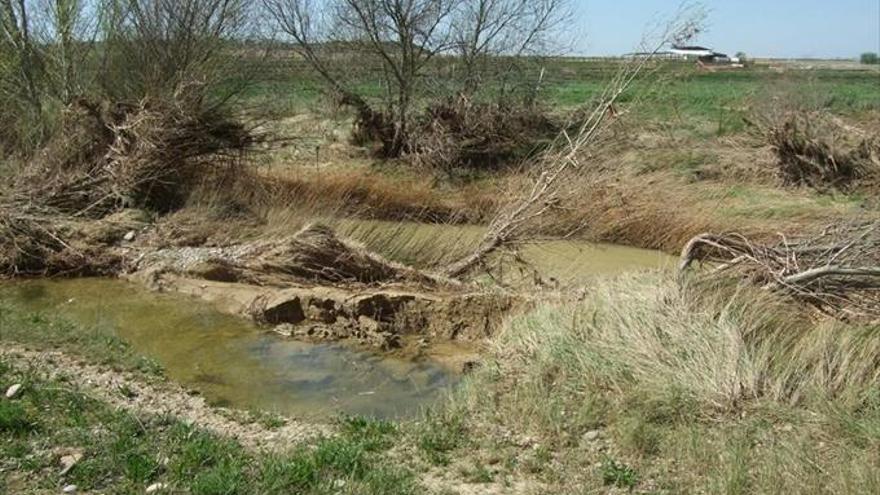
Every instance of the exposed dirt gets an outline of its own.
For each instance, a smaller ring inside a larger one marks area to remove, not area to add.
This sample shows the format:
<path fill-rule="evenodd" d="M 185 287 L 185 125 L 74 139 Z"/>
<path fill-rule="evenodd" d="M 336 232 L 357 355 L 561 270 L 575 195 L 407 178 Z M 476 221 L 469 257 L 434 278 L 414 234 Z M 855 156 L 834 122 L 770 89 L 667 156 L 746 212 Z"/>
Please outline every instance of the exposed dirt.
<path fill-rule="evenodd" d="M 211 406 L 203 399 L 170 382 L 148 383 L 134 374 L 85 363 L 59 351 L 36 351 L 13 345 L 0 349 L 0 356 L 18 366 L 35 369 L 54 377 L 61 377 L 98 399 L 115 407 L 131 412 L 173 416 L 185 422 L 190 422 L 217 434 L 235 439 L 248 448 L 263 451 L 283 451 L 299 443 L 332 431 L 328 425 L 317 423 L 305 423 L 289 418 L 284 418 L 284 425 L 269 429 L 254 421 L 248 421 L 245 413 Z"/>
<path fill-rule="evenodd" d="M 248 317 L 274 328 L 277 333 L 305 340 L 320 341 L 349 339 L 384 350 L 409 350 L 413 352 L 437 342 L 477 342 L 494 334 L 505 316 L 528 307 L 529 303 L 525 297 L 511 294 L 487 292 L 460 293 L 456 292 L 434 292 L 402 287 L 352 287 L 313 285 L 293 285 L 275 287 L 202 279 L 163 270 L 144 270 L 126 276 L 131 280 L 139 282 L 154 290 L 179 293 L 197 297 L 211 303 L 221 312 Z"/>

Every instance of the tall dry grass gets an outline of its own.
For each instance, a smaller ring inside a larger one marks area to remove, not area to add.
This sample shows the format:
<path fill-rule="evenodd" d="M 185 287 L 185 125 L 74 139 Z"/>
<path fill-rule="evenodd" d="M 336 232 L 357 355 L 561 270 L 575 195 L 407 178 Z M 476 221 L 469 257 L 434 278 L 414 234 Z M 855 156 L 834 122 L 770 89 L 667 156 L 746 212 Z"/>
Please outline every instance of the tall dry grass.
<path fill-rule="evenodd" d="M 592 465 L 609 457 L 633 467 L 644 486 L 663 486 L 675 493 L 868 493 L 880 486 L 880 477 L 870 474 L 876 469 L 880 444 L 880 399 L 875 389 L 880 377 L 880 333 L 877 328 L 850 327 L 836 322 L 817 321 L 763 292 L 727 287 L 682 287 L 668 275 L 643 272 L 589 286 L 582 302 L 540 307 L 527 315 L 513 318 L 491 344 L 488 361 L 457 392 L 443 411 L 445 422 L 464 421 L 475 443 L 504 452 L 528 439 L 548 452 L 544 457 L 557 460 L 542 468 L 559 493 L 580 493 L 574 487 L 602 489 L 602 479 Z M 585 432 L 600 429 L 600 441 L 582 439 Z M 516 459 L 533 459 L 533 453 L 518 453 Z"/>

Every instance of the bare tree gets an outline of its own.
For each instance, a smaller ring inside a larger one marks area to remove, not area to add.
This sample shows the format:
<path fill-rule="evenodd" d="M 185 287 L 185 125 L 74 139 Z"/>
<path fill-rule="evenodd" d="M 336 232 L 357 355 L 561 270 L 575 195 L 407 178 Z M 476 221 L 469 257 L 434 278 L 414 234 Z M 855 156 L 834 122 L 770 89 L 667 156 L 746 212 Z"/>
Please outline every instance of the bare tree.
<path fill-rule="evenodd" d="M 132 96 L 154 95 L 177 90 L 181 84 L 214 83 L 221 79 L 229 79 L 242 59 L 231 48 L 231 44 L 246 38 L 251 28 L 251 3 L 246 0 L 104 0 L 104 18 L 101 35 L 106 45 L 104 63 L 106 74 L 101 81 L 103 91 L 115 99 L 125 99 Z"/>
<path fill-rule="evenodd" d="M 409 136 L 416 100 L 427 84 L 434 59 L 441 55 L 455 55 L 463 61 L 465 87 L 458 90 L 473 93 L 478 88 L 482 61 L 493 55 L 520 55 L 537 50 L 564 18 L 566 0 L 333 0 L 322 2 L 310 0 L 263 0 L 266 9 L 278 29 L 293 41 L 298 52 L 318 73 L 333 96 L 341 103 L 353 106 L 358 112 L 360 124 L 380 128 L 386 126 L 387 132 L 376 132 L 383 142 L 383 151 L 388 156 L 397 156 L 408 151 Z M 333 63 L 333 55 L 325 48 L 337 46 L 378 60 L 388 94 L 383 111 L 376 111 L 364 96 L 344 84 L 344 77 Z"/>
<path fill-rule="evenodd" d="M 453 32 L 455 51 L 462 61 L 463 94 L 472 94 L 477 91 L 494 57 L 505 56 L 509 62 L 502 72 L 512 70 L 515 66 L 514 62 L 524 55 L 533 55 L 546 53 L 552 44 L 559 41 L 561 36 L 560 29 L 566 25 L 571 15 L 567 0 L 475 0 L 463 3 L 456 14 Z"/>
<path fill-rule="evenodd" d="M 7 90 L 19 92 L 30 105 L 34 114 L 40 115 L 42 106 L 39 85 L 39 72 L 43 69 L 38 50 L 39 46 L 33 37 L 31 16 L 32 6 L 24 0 L 0 0 L 0 49 L 3 55 Z"/>
<path fill-rule="evenodd" d="M 589 159 L 595 156 L 608 122 L 616 113 L 613 109 L 621 96 L 629 90 L 633 82 L 644 72 L 655 55 L 668 44 L 689 40 L 700 32 L 705 13 L 699 6 L 684 5 L 652 43 L 646 40 L 642 42 L 641 54 L 624 63 L 596 101 L 590 106 L 573 134 L 563 130 L 552 145 L 530 164 L 528 169 L 529 179 L 516 189 L 509 191 L 510 200 L 491 221 L 481 241 L 473 252 L 446 267 L 443 274 L 452 278 L 459 278 L 486 261 L 488 257 L 497 251 L 533 240 L 540 230 L 541 219 L 578 194 L 584 185 L 585 170 Z"/>

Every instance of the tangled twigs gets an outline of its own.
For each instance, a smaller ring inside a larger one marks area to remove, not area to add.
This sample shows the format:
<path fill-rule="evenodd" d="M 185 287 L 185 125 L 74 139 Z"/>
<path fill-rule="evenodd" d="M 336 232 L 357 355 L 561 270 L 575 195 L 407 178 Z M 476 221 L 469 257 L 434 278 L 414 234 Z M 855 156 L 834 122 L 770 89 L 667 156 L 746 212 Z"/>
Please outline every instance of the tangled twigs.
<path fill-rule="evenodd" d="M 880 320 L 880 221 L 829 227 L 815 236 L 789 239 L 782 235 L 776 244 L 757 244 L 740 234 L 702 234 L 690 240 L 681 252 L 680 271 L 685 271 L 696 261 L 705 262 L 713 267 L 707 276 L 716 276 L 720 272 L 734 273 L 741 278 L 768 290 L 779 291 L 812 305 L 825 312 L 844 319 L 858 319 Z"/>
<path fill-rule="evenodd" d="M 808 186 L 818 189 L 850 189 L 861 180 L 878 173 L 880 169 L 880 143 L 874 136 L 825 112 L 794 112 L 788 111 L 761 117 L 755 123 L 760 131 L 765 135 L 777 158 L 777 173 L 784 186 Z"/>

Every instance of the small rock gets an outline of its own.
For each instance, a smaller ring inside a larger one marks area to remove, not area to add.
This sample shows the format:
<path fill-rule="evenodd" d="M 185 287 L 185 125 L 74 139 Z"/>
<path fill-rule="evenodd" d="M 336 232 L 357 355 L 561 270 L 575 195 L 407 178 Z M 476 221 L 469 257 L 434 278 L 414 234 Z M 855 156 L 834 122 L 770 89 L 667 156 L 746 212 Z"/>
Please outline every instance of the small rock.
<path fill-rule="evenodd" d="M 272 330 L 273 332 L 280 335 L 284 337 L 291 337 L 294 333 L 296 329 L 293 324 L 285 323 L 275 326 Z"/>
<path fill-rule="evenodd" d="M 62 493 L 68 494 L 72 494 L 76 493 L 78 488 L 76 484 L 71 484 L 64 486 L 62 489 Z"/>
<path fill-rule="evenodd" d="M 81 452 L 72 452 L 71 454 L 65 455 L 61 457 L 60 462 L 62 468 L 59 474 L 62 476 L 66 475 L 78 462 L 82 459 L 83 455 Z"/>
<path fill-rule="evenodd" d="M 136 233 L 133 229 L 124 235 L 123 240 L 127 242 L 131 242 L 135 239 Z"/>
<path fill-rule="evenodd" d="M 601 433 L 597 430 L 591 430 L 584 433 L 583 438 L 586 441 L 590 441 L 590 442 L 594 441 L 598 439 Z"/>
<path fill-rule="evenodd" d="M 164 483 L 155 483 L 147 487 L 145 493 L 149 494 L 156 493 L 160 491 L 165 490 L 168 486 Z"/>
<path fill-rule="evenodd" d="M 22 387 L 22 384 L 19 383 L 11 385 L 6 391 L 5 394 L 6 398 L 11 399 L 15 397 L 18 394 Z"/>

